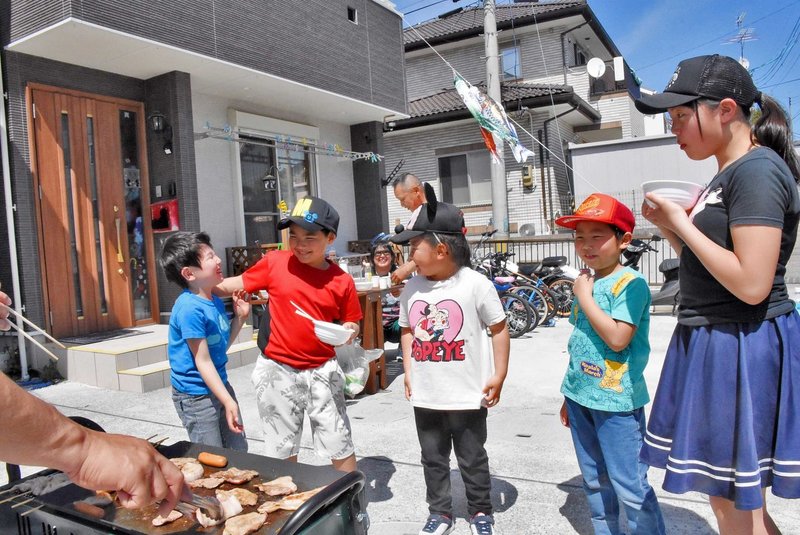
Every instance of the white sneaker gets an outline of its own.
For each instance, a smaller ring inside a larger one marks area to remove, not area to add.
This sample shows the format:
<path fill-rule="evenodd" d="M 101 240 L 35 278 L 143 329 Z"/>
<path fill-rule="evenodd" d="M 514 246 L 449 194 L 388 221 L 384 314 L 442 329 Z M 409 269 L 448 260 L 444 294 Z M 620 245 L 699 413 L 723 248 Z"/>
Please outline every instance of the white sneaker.
<path fill-rule="evenodd" d="M 478 513 L 470 519 L 470 529 L 472 535 L 494 535 L 494 520 L 492 515 L 486 515 L 482 513 Z"/>
<path fill-rule="evenodd" d="M 419 535 L 446 535 L 452 532 L 454 528 L 454 523 L 452 519 L 444 515 L 436 514 L 430 514 L 424 527 L 419 533 Z"/>

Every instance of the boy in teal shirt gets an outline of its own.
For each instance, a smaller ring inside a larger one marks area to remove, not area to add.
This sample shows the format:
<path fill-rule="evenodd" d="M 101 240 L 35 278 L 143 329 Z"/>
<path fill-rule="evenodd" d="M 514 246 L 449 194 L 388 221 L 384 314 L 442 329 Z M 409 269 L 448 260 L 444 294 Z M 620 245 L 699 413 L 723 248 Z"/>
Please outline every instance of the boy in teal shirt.
<path fill-rule="evenodd" d="M 571 431 L 596 534 L 619 534 L 619 500 L 624 504 L 630 534 L 665 534 L 665 526 L 655 493 L 647 480 L 648 465 L 638 460 L 646 425 L 643 406 L 650 401 L 643 373 L 649 357 L 649 311 L 651 300 L 648 284 L 639 272 L 621 265 L 618 257 L 631 241 L 635 220 L 629 208 L 610 196 L 596 193 L 589 196 L 572 215 L 559 218 L 555 223 L 575 230 L 576 253 L 593 272 L 586 270 L 576 279 L 573 290 L 575 299 L 569 321 L 575 326 L 568 343 L 570 360 L 561 389 L 565 397 L 561 410 L 561 420 Z"/>

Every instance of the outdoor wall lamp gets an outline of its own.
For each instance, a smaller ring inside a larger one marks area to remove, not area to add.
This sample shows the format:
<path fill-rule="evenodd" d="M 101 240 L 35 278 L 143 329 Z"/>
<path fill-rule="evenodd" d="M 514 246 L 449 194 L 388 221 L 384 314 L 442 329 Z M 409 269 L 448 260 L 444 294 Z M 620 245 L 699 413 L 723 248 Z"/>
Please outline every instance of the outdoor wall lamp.
<path fill-rule="evenodd" d="M 166 155 L 171 155 L 173 151 L 172 142 L 172 127 L 167 123 L 166 118 L 162 113 L 156 111 L 148 117 L 149 128 L 155 133 L 163 135 L 164 143 L 162 149 Z"/>
<path fill-rule="evenodd" d="M 149 124 L 152 131 L 156 133 L 159 133 L 164 131 L 167 125 L 166 121 L 166 117 L 160 112 L 156 111 L 148 117 Z"/>

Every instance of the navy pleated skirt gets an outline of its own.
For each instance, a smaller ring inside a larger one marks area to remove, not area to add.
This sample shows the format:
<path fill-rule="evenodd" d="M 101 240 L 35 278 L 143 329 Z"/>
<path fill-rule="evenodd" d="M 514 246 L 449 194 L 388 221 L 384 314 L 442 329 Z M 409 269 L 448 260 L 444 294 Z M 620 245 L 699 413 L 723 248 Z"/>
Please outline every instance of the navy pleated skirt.
<path fill-rule="evenodd" d="M 785 498 L 800 498 L 800 315 L 795 312 L 758 323 L 736 323 L 697 327 L 678 325 L 670 342 L 650 415 L 641 458 L 650 465 L 666 469 L 663 489 L 673 493 L 695 491 L 732 500 L 738 509 L 749 510 L 763 507 L 761 488 L 771 486 L 773 494 Z"/>

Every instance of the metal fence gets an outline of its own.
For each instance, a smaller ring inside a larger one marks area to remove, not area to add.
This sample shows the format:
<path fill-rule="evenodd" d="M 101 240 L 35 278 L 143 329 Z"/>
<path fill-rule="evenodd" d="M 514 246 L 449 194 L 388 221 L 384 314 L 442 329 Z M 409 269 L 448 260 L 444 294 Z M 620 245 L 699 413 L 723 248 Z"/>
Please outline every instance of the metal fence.
<path fill-rule="evenodd" d="M 570 234 L 520 239 L 496 240 L 489 240 L 481 246 L 476 253 L 478 257 L 482 257 L 491 252 L 500 251 L 514 251 L 513 261 L 519 264 L 536 263 L 547 257 L 554 256 L 565 256 L 568 260 L 568 264 L 579 269 L 584 266 L 575 253 L 574 240 Z M 668 258 L 675 258 L 676 256 L 666 240 L 650 243 L 657 251 L 656 253 L 650 252 L 643 254 L 640 263 L 640 270 L 646 278 L 649 285 L 655 286 L 661 285 L 664 276 L 657 270 L 660 262 Z M 634 237 L 647 241 L 651 234 L 640 235 L 636 234 Z M 478 241 L 471 239 L 471 248 L 476 248 Z"/>

